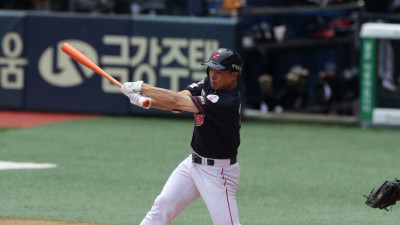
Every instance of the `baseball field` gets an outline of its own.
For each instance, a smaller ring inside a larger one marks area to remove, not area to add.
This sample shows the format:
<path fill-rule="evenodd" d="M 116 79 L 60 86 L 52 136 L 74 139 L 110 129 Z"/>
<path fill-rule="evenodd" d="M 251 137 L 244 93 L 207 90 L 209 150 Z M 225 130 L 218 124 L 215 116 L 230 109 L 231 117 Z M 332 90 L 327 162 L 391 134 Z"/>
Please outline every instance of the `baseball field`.
<path fill-rule="evenodd" d="M 69 224 L 88 223 L 92 224 L 137 225 L 143 218 L 174 168 L 191 153 L 190 142 L 194 123 L 192 119 L 137 117 L 109 117 L 74 120 L 29 127 L 0 129 L 0 165 L 4 166 L 0 173 L 0 224 L 36 224 Z M 241 133 L 242 139 L 238 159 L 241 167 L 240 182 L 237 199 L 241 225 L 398 225 L 400 220 L 400 206 L 396 205 L 388 212 L 367 207 L 363 196 L 385 181 L 400 177 L 400 163 L 399 130 L 386 128 L 364 129 L 353 127 L 264 122 L 243 120 Z M 177 225 L 208 225 L 212 224 L 204 203 L 199 199 L 187 208 L 172 224 Z M 5 165 L 18 165 L 26 168 L 11 169 Z"/>

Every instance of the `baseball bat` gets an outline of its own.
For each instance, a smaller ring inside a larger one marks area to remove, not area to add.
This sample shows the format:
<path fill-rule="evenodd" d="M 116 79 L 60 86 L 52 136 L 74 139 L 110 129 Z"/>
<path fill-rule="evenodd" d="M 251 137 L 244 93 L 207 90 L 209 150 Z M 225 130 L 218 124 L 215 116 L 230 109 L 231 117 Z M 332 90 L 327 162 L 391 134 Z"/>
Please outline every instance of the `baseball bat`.
<path fill-rule="evenodd" d="M 120 87 L 123 85 L 102 69 L 89 58 L 70 44 L 68 43 L 63 43 L 61 47 L 62 51 L 78 62 L 95 72 L 112 82 L 116 86 Z M 143 103 L 141 103 L 142 107 L 148 107 L 150 103 L 150 102 L 147 98 L 143 97 L 143 99 L 139 100 Z"/>

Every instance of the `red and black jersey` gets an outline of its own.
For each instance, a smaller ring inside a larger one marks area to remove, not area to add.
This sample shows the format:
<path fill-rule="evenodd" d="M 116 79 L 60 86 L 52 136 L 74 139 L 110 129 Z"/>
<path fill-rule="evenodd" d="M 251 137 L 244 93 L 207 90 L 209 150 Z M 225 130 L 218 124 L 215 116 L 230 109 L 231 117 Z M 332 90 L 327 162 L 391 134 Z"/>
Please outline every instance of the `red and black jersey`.
<path fill-rule="evenodd" d="M 195 125 L 191 145 L 194 151 L 198 154 L 204 157 L 218 159 L 236 159 L 238 148 L 240 144 L 240 132 L 241 122 L 240 109 L 241 105 L 240 100 L 240 93 L 237 88 L 222 92 L 218 92 L 211 88 L 211 84 L 209 78 L 207 77 L 200 82 L 192 84 L 186 87 L 191 93 L 193 102 L 199 110 L 199 113 L 195 114 L 194 117 L 196 122 Z"/>

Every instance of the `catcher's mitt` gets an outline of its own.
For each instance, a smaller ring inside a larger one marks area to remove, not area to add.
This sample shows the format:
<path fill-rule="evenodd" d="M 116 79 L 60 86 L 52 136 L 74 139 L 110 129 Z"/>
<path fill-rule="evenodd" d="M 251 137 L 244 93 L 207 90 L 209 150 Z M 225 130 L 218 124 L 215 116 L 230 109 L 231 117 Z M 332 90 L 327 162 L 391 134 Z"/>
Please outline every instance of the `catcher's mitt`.
<path fill-rule="evenodd" d="M 373 189 L 368 196 L 364 195 L 367 199 L 365 203 L 369 206 L 373 208 L 386 209 L 388 212 L 387 207 L 395 205 L 397 200 L 400 200 L 400 180 L 395 179 L 394 181 L 385 181 L 377 190 Z"/>

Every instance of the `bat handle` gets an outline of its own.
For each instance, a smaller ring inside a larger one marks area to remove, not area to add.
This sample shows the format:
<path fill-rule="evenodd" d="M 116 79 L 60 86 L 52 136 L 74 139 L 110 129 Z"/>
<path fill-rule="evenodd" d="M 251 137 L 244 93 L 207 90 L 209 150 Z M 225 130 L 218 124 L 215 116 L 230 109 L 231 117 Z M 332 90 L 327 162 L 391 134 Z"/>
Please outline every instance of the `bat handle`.
<path fill-rule="evenodd" d="M 139 105 L 143 107 L 144 108 L 149 109 L 150 107 L 151 102 L 148 97 L 141 96 L 138 100 Z"/>

